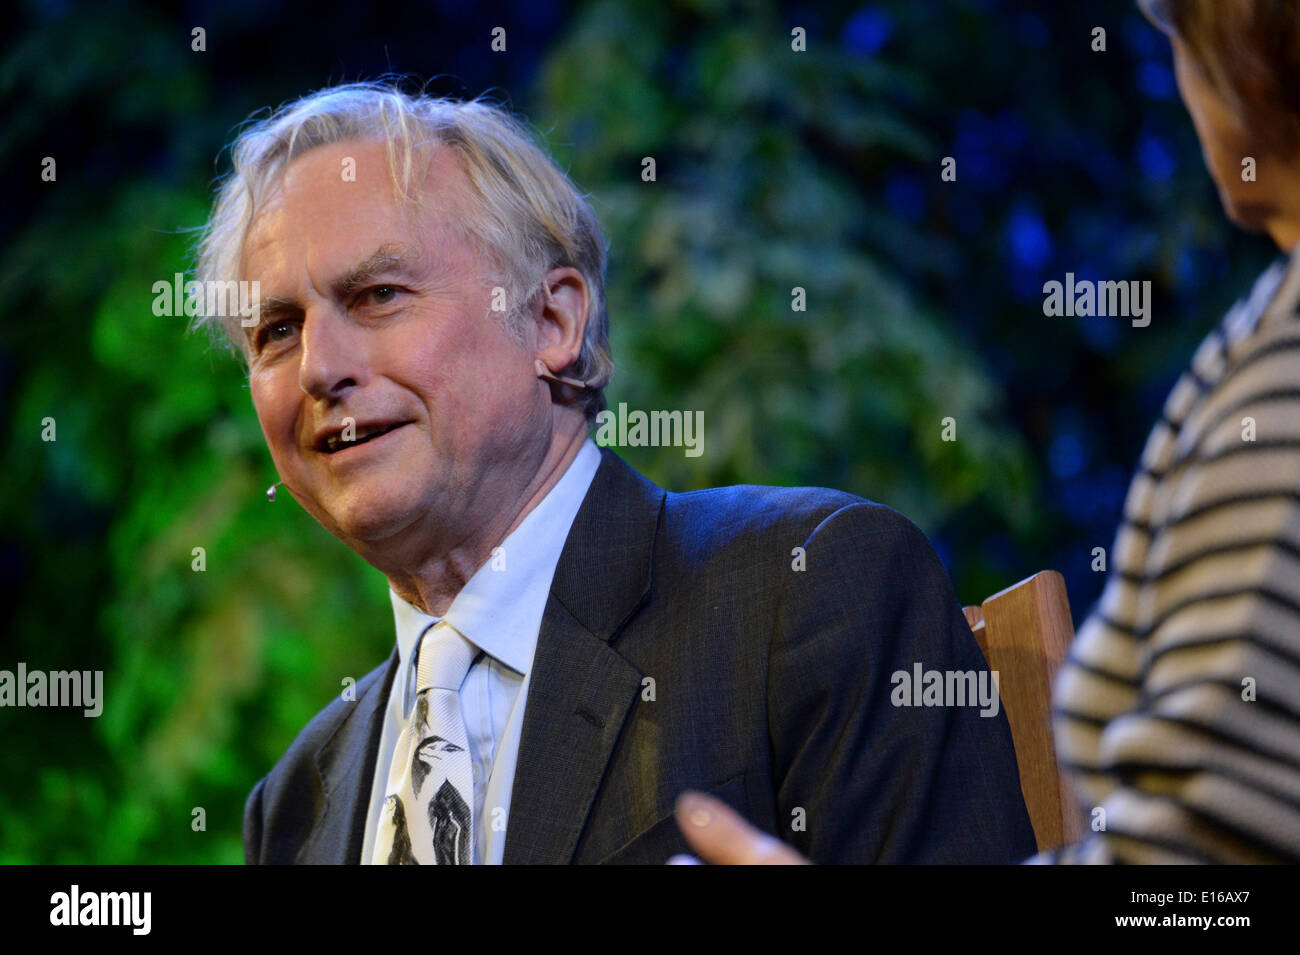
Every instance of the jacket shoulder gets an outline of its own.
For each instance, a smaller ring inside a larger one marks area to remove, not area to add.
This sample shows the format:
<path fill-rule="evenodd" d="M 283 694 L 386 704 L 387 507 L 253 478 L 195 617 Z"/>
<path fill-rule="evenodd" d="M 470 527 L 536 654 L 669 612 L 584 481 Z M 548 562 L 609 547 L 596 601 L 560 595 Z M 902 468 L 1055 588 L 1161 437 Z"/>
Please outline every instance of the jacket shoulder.
<path fill-rule="evenodd" d="M 345 719 L 354 712 L 358 701 L 362 700 L 375 684 L 383 680 L 387 669 L 392 661 L 390 657 L 359 680 L 355 687 L 355 700 L 345 700 L 341 694 L 335 694 L 330 703 L 314 716 L 295 738 L 269 775 L 273 779 L 282 765 L 298 760 L 313 758 L 315 753 L 329 741 Z"/>
<path fill-rule="evenodd" d="M 393 656 L 361 678 L 355 686 L 355 701 L 336 695 L 297 735 L 267 775 L 255 785 L 246 802 L 243 828 L 246 862 L 292 862 L 298 849 L 307 839 L 323 811 L 324 801 L 316 756 L 328 745 L 344 722 L 371 691 L 382 691 L 385 674 L 394 661 Z M 387 700 L 377 700 L 374 705 L 383 708 Z"/>
<path fill-rule="evenodd" d="M 834 528 L 838 532 L 860 532 L 899 537 L 923 536 L 912 522 L 893 508 L 845 491 L 821 487 L 783 487 L 752 485 L 737 485 L 683 493 L 668 493 L 665 506 L 670 529 L 687 538 L 706 536 L 716 545 L 776 537 L 799 545 Z"/>

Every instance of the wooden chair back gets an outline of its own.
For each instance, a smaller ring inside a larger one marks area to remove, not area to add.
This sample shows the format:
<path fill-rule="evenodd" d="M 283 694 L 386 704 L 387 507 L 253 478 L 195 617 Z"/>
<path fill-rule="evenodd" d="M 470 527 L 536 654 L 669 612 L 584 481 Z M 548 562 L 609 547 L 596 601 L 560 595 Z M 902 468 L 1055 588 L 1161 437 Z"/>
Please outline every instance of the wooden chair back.
<path fill-rule="evenodd" d="M 997 671 L 1000 700 L 1009 723 L 1017 759 L 1022 791 L 1040 852 L 1083 838 L 1085 828 L 1067 781 L 1059 771 L 1052 739 L 1051 690 L 1056 673 L 1068 650 L 1074 634 L 1064 579 L 1058 572 L 1047 569 L 989 597 L 981 606 L 964 608 L 966 617 L 992 671 Z"/>

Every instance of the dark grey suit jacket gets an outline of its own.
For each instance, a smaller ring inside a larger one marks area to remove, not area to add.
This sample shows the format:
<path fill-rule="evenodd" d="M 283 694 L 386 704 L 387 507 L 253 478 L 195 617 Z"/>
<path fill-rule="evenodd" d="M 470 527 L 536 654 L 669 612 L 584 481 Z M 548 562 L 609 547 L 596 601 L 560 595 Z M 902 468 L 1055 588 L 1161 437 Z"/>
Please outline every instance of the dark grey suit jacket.
<path fill-rule="evenodd" d="M 1006 718 L 980 718 L 977 707 L 897 707 L 891 704 L 891 674 L 920 662 L 928 670 L 981 670 L 987 667 L 961 612 L 944 569 L 924 535 L 900 513 L 843 492 L 818 488 L 732 487 L 681 494 L 666 493 L 606 450 L 562 551 L 541 625 L 512 795 L 504 857 L 506 863 L 659 863 L 688 848 L 672 817 L 674 799 L 687 787 L 711 792 L 817 862 L 1015 862 L 1035 852 Z M 247 799 L 244 824 L 245 857 L 249 863 L 358 863 L 385 707 L 397 652 L 358 683 L 355 703 L 336 699 L 312 720 Z M 793 549 L 803 548 L 806 567 L 796 571 Z"/>

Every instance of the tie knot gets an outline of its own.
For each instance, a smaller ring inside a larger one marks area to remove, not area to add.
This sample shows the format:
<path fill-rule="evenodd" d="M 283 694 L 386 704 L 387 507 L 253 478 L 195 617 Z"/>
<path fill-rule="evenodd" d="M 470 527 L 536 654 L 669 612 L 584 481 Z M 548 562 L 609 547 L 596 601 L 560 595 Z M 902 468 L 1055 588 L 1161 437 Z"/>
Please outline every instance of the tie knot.
<path fill-rule="evenodd" d="M 476 648 L 448 623 L 441 621 L 425 632 L 417 650 L 417 693 L 432 688 L 458 691 L 477 653 Z"/>

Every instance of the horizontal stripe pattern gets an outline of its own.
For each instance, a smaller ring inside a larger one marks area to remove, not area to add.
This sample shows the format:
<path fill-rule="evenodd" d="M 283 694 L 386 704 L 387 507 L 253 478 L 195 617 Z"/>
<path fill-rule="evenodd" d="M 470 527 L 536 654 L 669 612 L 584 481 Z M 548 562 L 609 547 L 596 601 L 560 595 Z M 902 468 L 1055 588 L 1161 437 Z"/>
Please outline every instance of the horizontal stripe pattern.
<path fill-rule="evenodd" d="M 1093 613 L 1082 625 L 1054 686 L 1053 718 L 1058 759 L 1071 776 L 1090 836 L 1081 842 L 1031 859 L 1038 863 L 1268 863 L 1300 861 L 1300 319 L 1300 254 L 1271 266 L 1197 349 L 1189 369 L 1174 386 L 1144 448 L 1109 559 L 1106 587 Z"/>

